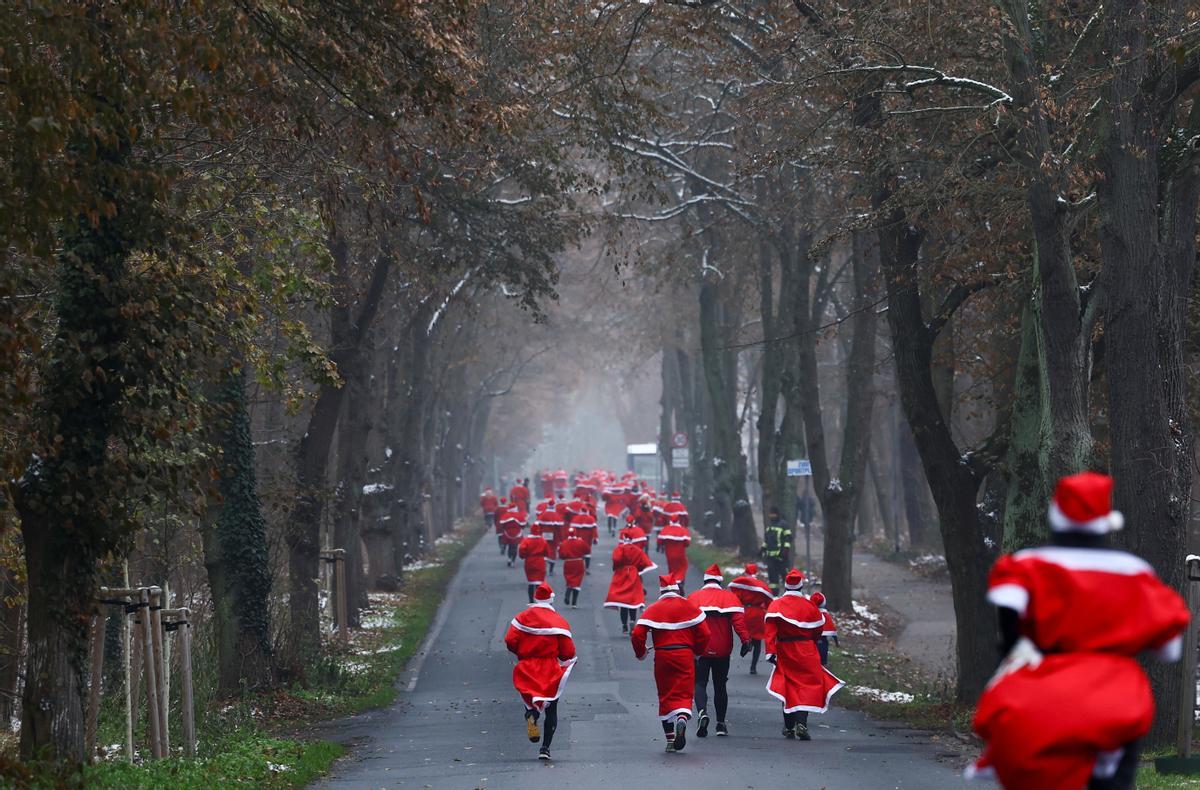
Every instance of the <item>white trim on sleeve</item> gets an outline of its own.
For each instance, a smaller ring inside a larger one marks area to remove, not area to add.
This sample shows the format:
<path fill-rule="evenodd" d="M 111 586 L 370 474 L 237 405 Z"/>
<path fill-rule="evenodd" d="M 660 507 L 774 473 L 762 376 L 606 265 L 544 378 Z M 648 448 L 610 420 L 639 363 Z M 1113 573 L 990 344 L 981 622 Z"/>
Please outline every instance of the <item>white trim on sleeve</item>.
<path fill-rule="evenodd" d="M 1024 615 L 1027 609 L 1029 601 L 1029 592 L 1023 587 L 1014 583 L 1006 583 L 990 588 L 987 593 L 987 600 L 995 606 L 1015 610 L 1019 615 Z"/>

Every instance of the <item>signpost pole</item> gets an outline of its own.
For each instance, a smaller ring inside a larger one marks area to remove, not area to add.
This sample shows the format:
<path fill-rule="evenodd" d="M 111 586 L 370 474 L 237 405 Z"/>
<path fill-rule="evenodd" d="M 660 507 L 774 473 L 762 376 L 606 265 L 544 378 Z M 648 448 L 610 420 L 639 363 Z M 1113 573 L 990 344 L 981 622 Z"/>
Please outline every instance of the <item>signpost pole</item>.
<path fill-rule="evenodd" d="M 804 524 L 806 555 L 806 559 L 805 574 L 811 574 L 812 570 L 811 541 L 811 516 L 809 508 L 809 504 L 811 483 L 811 476 L 805 476 L 805 492 L 802 511 Z"/>

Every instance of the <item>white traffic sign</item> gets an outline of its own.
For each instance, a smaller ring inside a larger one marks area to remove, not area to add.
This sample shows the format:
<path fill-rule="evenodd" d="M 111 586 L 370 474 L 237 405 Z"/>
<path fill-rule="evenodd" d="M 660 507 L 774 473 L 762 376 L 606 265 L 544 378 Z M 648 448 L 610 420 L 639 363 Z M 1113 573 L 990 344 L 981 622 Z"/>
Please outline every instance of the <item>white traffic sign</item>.
<path fill-rule="evenodd" d="M 674 448 L 688 448 L 688 437 L 686 433 L 681 432 L 677 432 L 672 436 L 671 443 Z"/>
<path fill-rule="evenodd" d="M 787 477 L 808 477 L 812 475 L 812 469 L 810 459 L 796 459 L 794 460 L 788 460 L 786 464 L 786 471 Z"/>
<path fill-rule="evenodd" d="M 671 467 L 675 469 L 684 469 L 689 468 L 689 454 L 687 448 L 679 448 L 677 447 L 672 449 L 671 460 Z"/>

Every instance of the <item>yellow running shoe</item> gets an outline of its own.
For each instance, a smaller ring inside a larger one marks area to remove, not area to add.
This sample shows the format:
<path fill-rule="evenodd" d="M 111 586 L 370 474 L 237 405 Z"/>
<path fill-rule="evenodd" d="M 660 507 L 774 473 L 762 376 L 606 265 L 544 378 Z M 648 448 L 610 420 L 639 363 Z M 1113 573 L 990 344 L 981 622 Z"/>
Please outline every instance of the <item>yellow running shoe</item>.
<path fill-rule="evenodd" d="M 540 730 L 535 720 L 531 717 L 527 717 L 526 721 L 527 725 L 527 734 L 529 741 L 535 743 L 539 741 L 541 736 Z"/>

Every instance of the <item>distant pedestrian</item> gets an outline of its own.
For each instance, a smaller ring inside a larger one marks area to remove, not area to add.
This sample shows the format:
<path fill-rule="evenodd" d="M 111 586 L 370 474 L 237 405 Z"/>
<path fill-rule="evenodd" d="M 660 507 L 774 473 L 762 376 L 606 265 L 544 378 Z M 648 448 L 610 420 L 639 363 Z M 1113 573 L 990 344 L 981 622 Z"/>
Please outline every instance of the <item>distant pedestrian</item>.
<path fill-rule="evenodd" d="M 716 736 L 728 736 L 727 714 L 728 704 L 727 684 L 733 645 L 733 634 L 737 635 L 742 647 L 741 655 L 745 655 L 750 649 L 750 634 L 746 626 L 743 606 L 735 594 L 721 586 L 724 578 L 718 565 L 714 564 L 704 571 L 704 585 L 687 597 L 705 614 L 709 632 L 709 640 L 703 654 L 698 657 L 695 695 L 698 720 L 697 737 L 707 737 L 709 722 L 707 685 L 711 676 L 714 690 L 713 698 L 716 721 Z"/>
<path fill-rule="evenodd" d="M 592 547 L 598 543 L 598 531 L 596 518 L 583 506 L 582 511 L 572 514 L 569 524 L 576 532 L 576 534 L 587 544 L 587 551 L 584 556 L 586 573 L 590 573 Z"/>
<path fill-rule="evenodd" d="M 695 658 L 705 650 L 709 637 L 704 612 L 681 596 L 678 581 L 670 576 L 660 576 L 660 598 L 646 609 L 630 634 L 635 656 L 642 661 L 647 654 L 647 637 L 652 636 L 654 654 L 654 673 L 659 702 L 659 715 L 667 742 L 666 749 L 668 753 L 681 751 L 686 743 L 686 726 L 691 717 L 694 699 L 696 666 Z"/>
<path fill-rule="evenodd" d="M 767 687 L 769 693 L 781 701 L 783 707 L 784 737 L 811 740 L 808 724 L 809 713 L 824 713 L 833 694 L 845 684 L 822 666 L 816 644 L 825 621 L 818 608 L 801 591 L 805 579 L 800 571 L 793 569 L 785 577 L 785 592 L 770 604 L 765 619 L 765 639 L 768 658 L 775 665 Z"/>
<path fill-rule="evenodd" d="M 508 566 L 512 568 L 517 558 L 517 550 L 520 543 L 527 519 L 525 511 L 515 506 L 511 506 L 499 516 L 500 539 L 507 557 Z"/>
<path fill-rule="evenodd" d="M 612 556 L 613 575 L 603 607 L 619 609 L 622 632 L 627 634 L 636 622 L 638 613 L 645 603 L 645 595 L 642 576 L 658 568 L 638 545 L 626 538 L 622 538 L 620 543 L 614 550 Z"/>
<path fill-rule="evenodd" d="M 986 743 L 982 756 L 967 772 L 995 776 L 1005 788 L 1081 788 L 1119 790 L 1133 787 L 1139 762 L 1138 743 L 1149 731 L 1155 714 L 1151 688 L 1137 656 L 1144 653 L 1172 662 L 1182 657 L 1182 634 L 1189 620 L 1187 604 L 1139 556 L 1109 548 L 1107 534 L 1122 528 L 1124 517 L 1112 508 L 1112 478 L 1086 471 L 1058 481 L 1049 512 L 1053 545 L 1024 550 L 998 559 L 990 574 L 988 599 L 998 607 L 1005 658 L 978 702 L 973 727 Z"/>
<path fill-rule="evenodd" d="M 776 595 L 780 594 L 780 588 L 786 569 L 790 566 L 793 540 L 792 527 L 783 520 L 778 507 L 771 507 L 768 512 L 769 519 L 764 531 L 764 542 L 762 553 L 767 565 L 768 579 Z"/>
<path fill-rule="evenodd" d="M 839 645 L 837 631 L 836 622 L 832 615 L 827 609 L 826 599 L 822 592 L 817 591 L 810 596 L 811 601 L 816 604 L 824 619 L 824 623 L 817 644 L 822 666 L 828 666 L 829 642 L 831 638 L 835 645 Z"/>
<path fill-rule="evenodd" d="M 743 605 L 745 622 L 751 638 L 751 658 L 750 675 L 757 675 L 757 664 L 761 655 L 762 643 L 765 633 L 765 615 L 768 607 L 775 597 L 770 587 L 763 581 L 757 577 L 759 567 L 754 563 L 750 563 L 745 566 L 743 574 L 733 579 L 729 585 L 729 590 L 735 594 Z"/>
<path fill-rule="evenodd" d="M 566 537 L 560 545 L 558 551 L 559 557 L 563 564 L 563 571 L 566 588 L 565 603 L 573 608 L 577 608 L 579 595 L 586 572 L 585 556 L 591 551 L 590 544 L 580 537 L 573 528 L 567 528 Z"/>
<path fill-rule="evenodd" d="M 536 588 L 534 602 L 512 619 L 505 638 L 506 648 L 518 658 L 513 671 L 513 683 L 525 706 L 525 717 L 528 740 L 535 743 L 542 739 L 538 759 L 549 760 L 551 746 L 558 722 L 558 703 L 569 675 L 576 662 L 576 650 L 569 624 L 553 607 L 554 592 L 548 584 L 542 583 Z M 539 718 L 543 712 L 545 716 L 541 732 L 538 725 Z"/>

